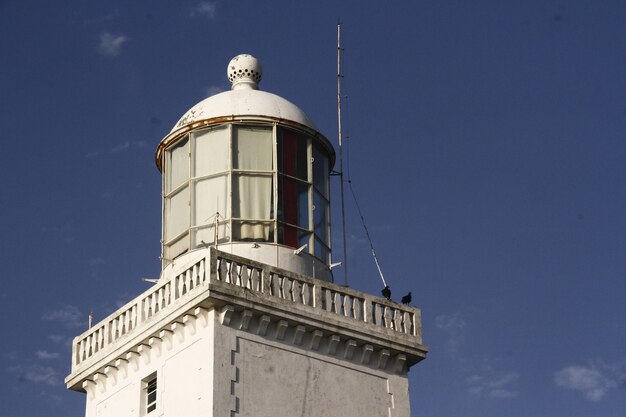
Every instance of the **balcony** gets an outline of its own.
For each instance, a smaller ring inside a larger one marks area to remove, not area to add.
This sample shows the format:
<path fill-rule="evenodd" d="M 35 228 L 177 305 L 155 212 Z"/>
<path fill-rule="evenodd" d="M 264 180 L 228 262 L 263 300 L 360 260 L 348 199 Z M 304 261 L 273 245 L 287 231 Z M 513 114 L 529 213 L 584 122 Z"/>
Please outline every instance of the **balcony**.
<path fill-rule="evenodd" d="M 399 304 L 335 284 L 304 276 L 210 248 L 191 252 L 176 263 L 168 276 L 163 276 L 158 283 L 73 340 L 71 374 L 66 378 L 67 388 L 82 391 L 82 383 L 121 355 L 154 336 L 171 323 L 182 321 L 197 308 L 218 309 L 225 312 L 247 311 L 273 318 L 324 334 L 334 334 L 344 339 L 355 340 L 404 357 L 408 367 L 425 358 L 427 349 L 422 343 L 420 309 Z"/>

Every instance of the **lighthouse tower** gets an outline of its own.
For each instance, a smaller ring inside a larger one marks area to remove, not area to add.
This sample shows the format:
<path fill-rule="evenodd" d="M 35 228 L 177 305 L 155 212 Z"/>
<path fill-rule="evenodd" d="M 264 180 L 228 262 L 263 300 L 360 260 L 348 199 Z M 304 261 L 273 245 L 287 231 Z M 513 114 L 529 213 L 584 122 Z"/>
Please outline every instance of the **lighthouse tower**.
<path fill-rule="evenodd" d="M 169 417 L 279 417 L 410 416 L 407 370 L 426 356 L 427 348 L 422 344 L 420 310 L 334 284 L 331 269 L 329 174 L 336 158 L 332 146 L 303 111 L 287 100 L 257 88 L 262 77 L 261 64 L 251 55 L 238 55 L 228 64 L 227 73 L 233 88 L 204 100 L 187 111 L 156 149 L 156 163 L 162 174 L 163 217 L 162 234 L 162 274 L 152 287 L 73 340 L 71 374 L 66 378 L 67 388 L 86 393 L 86 417 L 164 416 Z"/>

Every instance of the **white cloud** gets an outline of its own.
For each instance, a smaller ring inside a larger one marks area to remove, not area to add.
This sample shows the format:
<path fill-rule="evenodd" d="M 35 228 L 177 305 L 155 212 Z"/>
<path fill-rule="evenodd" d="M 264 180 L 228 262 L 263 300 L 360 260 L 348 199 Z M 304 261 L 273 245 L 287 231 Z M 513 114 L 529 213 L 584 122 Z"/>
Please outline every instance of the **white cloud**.
<path fill-rule="evenodd" d="M 105 32 L 100 35 L 100 41 L 98 47 L 98 51 L 101 55 L 108 56 L 117 56 L 121 51 L 122 45 L 130 39 L 124 35 L 114 35 L 109 32 Z"/>
<path fill-rule="evenodd" d="M 457 313 L 456 314 L 446 315 L 444 314 L 436 316 L 435 321 L 435 326 L 439 329 L 443 330 L 447 335 L 448 339 L 446 342 L 446 348 L 449 353 L 456 353 L 465 340 L 465 335 L 467 326 L 467 322 Z"/>
<path fill-rule="evenodd" d="M 192 17 L 199 16 L 205 16 L 212 20 L 216 15 L 216 2 L 204 1 L 199 3 L 192 9 L 190 14 Z"/>
<path fill-rule="evenodd" d="M 103 265 L 105 264 L 105 260 L 101 257 L 93 257 L 95 258 L 90 258 L 88 262 L 90 266 L 94 267 L 95 266 Z"/>
<path fill-rule="evenodd" d="M 82 319 L 82 315 L 78 308 L 72 305 L 65 305 L 59 309 L 47 312 L 41 318 L 46 321 L 56 321 L 62 323 L 65 327 L 72 328 L 80 327 L 86 322 Z"/>
<path fill-rule="evenodd" d="M 132 149 L 144 149 L 148 147 L 148 144 L 144 141 L 126 141 L 116 145 L 109 149 L 108 153 L 115 153 Z M 88 159 L 102 156 L 107 154 L 107 151 L 100 149 L 88 153 L 83 156 Z"/>
<path fill-rule="evenodd" d="M 41 350 L 36 352 L 36 355 L 38 359 L 43 360 L 47 360 L 58 359 L 61 355 L 57 352 L 49 352 L 46 350 Z"/>
<path fill-rule="evenodd" d="M 219 86 L 210 86 L 206 89 L 206 93 L 209 97 L 225 91 L 224 88 L 223 88 Z"/>
<path fill-rule="evenodd" d="M 468 386 L 468 390 L 471 394 L 491 398 L 510 398 L 518 396 L 518 391 L 514 390 L 513 387 L 519 378 L 518 374 L 513 372 L 507 373 L 497 373 L 493 371 L 489 371 L 486 375 L 480 375 L 476 374 L 471 376 L 466 379 L 466 383 Z"/>
<path fill-rule="evenodd" d="M 61 378 L 58 373 L 54 368 L 45 366 L 34 365 L 26 366 L 19 365 L 17 366 L 9 367 L 7 370 L 12 373 L 16 374 L 19 381 L 56 386 L 60 384 Z"/>
<path fill-rule="evenodd" d="M 100 155 L 101 153 L 101 151 L 93 151 L 84 155 L 84 157 L 90 159 L 88 158 L 93 158 Z"/>
<path fill-rule="evenodd" d="M 64 346 L 70 346 L 72 345 L 73 337 L 70 337 L 57 334 L 50 334 L 52 335 L 48 335 L 48 339 L 52 341 L 52 342 L 56 344 L 60 344 Z"/>
<path fill-rule="evenodd" d="M 119 144 L 115 146 L 111 149 L 111 152 L 114 153 L 129 149 L 131 148 L 136 149 L 146 148 L 147 146 L 146 142 L 144 141 L 126 141 L 124 142 Z"/>
<path fill-rule="evenodd" d="M 580 392 L 588 400 L 595 402 L 602 400 L 610 391 L 618 387 L 621 381 L 626 380 L 626 370 L 624 364 L 606 365 L 598 363 L 587 366 L 572 365 L 555 372 L 553 376 L 554 383 L 559 387 Z"/>

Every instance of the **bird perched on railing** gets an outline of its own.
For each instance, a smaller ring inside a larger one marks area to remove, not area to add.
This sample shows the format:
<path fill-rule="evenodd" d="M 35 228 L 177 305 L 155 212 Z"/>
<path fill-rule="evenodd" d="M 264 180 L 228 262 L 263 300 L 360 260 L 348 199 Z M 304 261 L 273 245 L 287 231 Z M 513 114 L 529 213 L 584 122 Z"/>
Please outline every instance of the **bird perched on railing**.
<path fill-rule="evenodd" d="M 401 300 L 402 304 L 406 304 L 407 305 L 411 302 L 412 298 L 411 292 L 410 291 L 407 295 L 403 296 Z"/>
<path fill-rule="evenodd" d="M 388 285 L 386 285 L 381 291 L 382 294 L 384 298 L 388 299 L 386 300 L 391 300 L 391 291 Z"/>

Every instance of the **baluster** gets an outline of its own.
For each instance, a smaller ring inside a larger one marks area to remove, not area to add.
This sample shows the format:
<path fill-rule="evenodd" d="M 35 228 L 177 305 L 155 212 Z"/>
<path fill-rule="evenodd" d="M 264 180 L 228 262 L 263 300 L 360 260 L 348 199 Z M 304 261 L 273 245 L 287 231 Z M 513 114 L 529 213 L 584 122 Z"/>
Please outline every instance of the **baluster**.
<path fill-rule="evenodd" d="M 371 306 L 370 302 L 367 298 L 363 298 L 365 299 L 362 299 L 362 320 L 365 322 L 371 322 L 370 311 L 371 313 Z"/>
<path fill-rule="evenodd" d="M 181 297 L 185 295 L 187 293 L 188 289 L 188 287 L 185 278 L 185 274 L 180 274 L 179 277 L 181 288 L 180 295 Z"/>
<path fill-rule="evenodd" d="M 275 296 L 276 297 L 280 297 L 280 277 L 273 273 L 270 273 L 270 281 L 271 295 Z"/>
<path fill-rule="evenodd" d="M 403 312 L 402 317 L 402 332 L 406 334 L 411 334 L 411 327 L 410 316 L 409 312 Z"/>
<path fill-rule="evenodd" d="M 248 288 L 249 280 L 248 269 L 246 265 L 242 265 L 240 269 L 240 273 L 241 287 Z"/>
<path fill-rule="evenodd" d="M 190 270 L 189 269 L 185 271 L 185 281 L 187 288 L 187 292 L 189 292 L 194 289 L 193 278 Z"/>
<path fill-rule="evenodd" d="M 92 334 L 88 336 L 88 352 L 87 357 L 91 357 L 93 353 L 92 341 L 93 339 L 93 334 Z"/>
<path fill-rule="evenodd" d="M 97 336 L 98 336 L 97 331 L 96 329 L 95 331 L 91 333 L 89 337 L 90 337 L 92 348 L 92 355 L 95 354 L 99 351 L 99 346 Z"/>
<path fill-rule="evenodd" d="M 342 304 L 341 296 L 338 292 L 334 292 L 333 295 L 333 304 L 334 310 L 333 312 L 337 314 L 341 314 Z"/>
<path fill-rule="evenodd" d="M 176 280 L 177 294 L 177 299 L 180 299 L 184 294 L 184 289 L 185 291 L 184 284 L 183 276 L 179 275 L 174 279 Z"/>
<path fill-rule="evenodd" d="M 358 320 L 363 320 L 363 318 L 361 314 L 362 313 L 362 309 L 361 307 L 364 300 L 359 298 L 354 298 L 353 301 L 353 312 L 354 316 L 353 317 Z"/>
<path fill-rule="evenodd" d="M 154 291 L 151 295 L 153 302 L 152 316 L 156 315 L 160 310 L 160 300 L 159 291 L 157 290 L 158 291 Z"/>
<path fill-rule="evenodd" d="M 128 333 L 130 329 L 129 330 L 130 315 L 130 311 L 125 311 L 123 314 L 124 323 L 123 324 L 123 334 L 127 334 Z"/>
<path fill-rule="evenodd" d="M 111 340 L 112 342 L 116 341 L 118 337 L 117 332 L 117 320 L 113 319 L 112 319 L 110 323 L 111 329 Z"/>
<path fill-rule="evenodd" d="M 325 307 L 326 311 L 331 312 L 333 311 L 334 300 L 332 292 L 329 288 L 324 288 L 324 293 Z"/>
<path fill-rule="evenodd" d="M 217 279 L 220 281 L 227 281 L 227 276 L 228 272 L 226 263 L 224 259 L 223 258 L 219 258 L 218 275 Z"/>
<path fill-rule="evenodd" d="M 121 334 L 123 335 L 127 333 L 128 333 L 128 325 L 129 313 L 127 310 L 120 315 L 120 319 L 122 322 L 121 324 L 122 330 Z"/>
<path fill-rule="evenodd" d="M 153 292 L 150 296 L 150 308 L 151 306 L 150 313 L 150 317 L 154 316 L 157 312 L 156 301 L 156 294 L 154 293 Z"/>
<path fill-rule="evenodd" d="M 322 297 L 322 290 L 320 285 L 318 284 L 314 284 L 312 293 L 313 297 L 312 304 L 313 307 L 318 308 L 324 309 L 325 308 L 325 304 Z"/>
<path fill-rule="evenodd" d="M 283 299 L 290 299 L 287 295 L 289 292 L 291 282 L 290 282 L 289 278 L 284 276 L 280 276 L 281 280 L 280 293 L 280 297 Z"/>
<path fill-rule="evenodd" d="M 199 277 L 199 281 L 201 284 L 205 282 L 206 281 L 205 268 L 205 261 L 203 258 L 199 263 L 198 273 Z"/>
<path fill-rule="evenodd" d="M 301 293 L 301 286 L 300 282 L 294 279 L 291 283 L 290 290 L 291 301 L 293 302 L 300 303 L 302 302 L 300 297 Z"/>
<path fill-rule="evenodd" d="M 78 365 L 79 365 L 82 360 L 83 344 L 83 340 L 82 340 L 78 342 L 76 348 L 75 364 Z"/>
<path fill-rule="evenodd" d="M 198 264 L 195 264 L 191 269 L 192 279 L 194 288 L 198 286 L 200 282 L 199 280 L 198 271 Z"/>
<path fill-rule="evenodd" d="M 229 261 L 229 277 L 228 282 L 232 284 L 237 285 L 237 266 L 235 262 L 231 261 L 230 263 Z"/>
<path fill-rule="evenodd" d="M 84 338 L 81 342 L 81 361 L 82 361 L 86 360 L 87 356 L 87 340 L 85 339 Z"/>
<path fill-rule="evenodd" d="M 131 308 L 131 314 L 130 325 L 133 330 L 137 327 L 137 304 L 135 303 Z"/>
<path fill-rule="evenodd" d="M 260 284 L 260 272 L 257 268 L 253 268 L 250 272 L 251 289 L 257 291 L 261 291 Z"/>
<path fill-rule="evenodd" d="M 327 288 L 325 288 L 325 295 L 326 309 L 329 313 L 334 311 L 334 294 L 331 289 Z"/>
<path fill-rule="evenodd" d="M 276 274 L 275 276 L 278 281 L 278 297 L 282 299 L 286 298 L 285 297 L 284 290 L 285 283 L 287 280 L 286 278 L 280 275 Z"/>
<path fill-rule="evenodd" d="M 384 323 L 382 323 L 382 314 L 381 307 L 382 306 L 377 303 L 373 303 L 374 322 L 375 324 L 380 326 L 384 326 Z"/>
<path fill-rule="evenodd" d="M 391 310 L 388 306 L 384 306 L 384 326 L 387 328 L 391 328 L 392 326 L 391 313 L 390 309 Z"/>
<path fill-rule="evenodd" d="M 122 335 L 123 328 L 122 330 L 123 323 L 121 319 L 121 315 L 119 315 L 113 319 L 115 321 L 116 325 L 116 338 L 119 339 Z"/>
<path fill-rule="evenodd" d="M 95 354 L 100 350 L 98 336 L 99 336 L 97 330 L 95 330 L 91 335 L 93 342 L 93 353 Z"/>
<path fill-rule="evenodd" d="M 146 321 L 148 318 L 149 317 L 148 312 L 148 301 L 146 297 L 145 297 L 141 300 L 142 306 L 142 322 Z"/>
<path fill-rule="evenodd" d="M 170 282 L 169 282 L 164 286 L 165 290 L 166 304 L 168 305 L 172 304 L 172 298 L 171 287 L 172 287 Z"/>
<path fill-rule="evenodd" d="M 351 316 L 351 298 L 348 294 L 343 294 L 343 300 L 342 304 L 343 314 L 344 316 L 349 317 Z"/>
<path fill-rule="evenodd" d="M 311 293 L 309 284 L 303 282 L 301 291 L 302 297 L 302 301 L 304 305 L 312 305 L 312 303 L 310 303 L 311 299 Z"/>
<path fill-rule="evenodd" d="M 396 309 L 394 311 L 394 321 L 393 319 L 394 325 L 394 330 L 399 331 L 399 332 L 403 330 L 401 330 L 402 313 L 400 310 Z"/>

